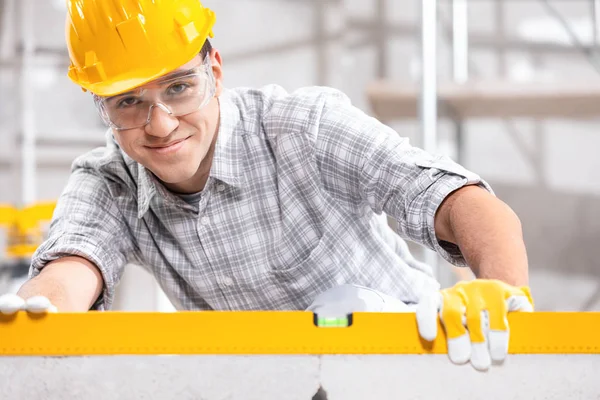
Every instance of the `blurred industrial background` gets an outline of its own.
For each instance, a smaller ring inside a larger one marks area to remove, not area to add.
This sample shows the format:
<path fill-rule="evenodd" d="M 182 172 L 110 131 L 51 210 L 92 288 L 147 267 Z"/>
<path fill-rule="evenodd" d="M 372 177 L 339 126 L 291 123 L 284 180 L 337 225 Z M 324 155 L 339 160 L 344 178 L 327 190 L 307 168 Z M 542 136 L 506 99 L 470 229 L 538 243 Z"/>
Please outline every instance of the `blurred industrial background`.
<path fill-rule="evenodd" d="M 214 43 L 224 58 L 225 86 L 260 86 L 276 82 L 290 90 L 309 85 L 329 85 L 345 91 L 357 107 L 387 123 L 420 147 L 450 156 L 484 177 L 493 187 L 497 195 L 513 207 L 522 220 L 530 259 L 531 285 L 538 310 L 600 310 L 600 156 L 600 0 L 437 0 L 354 0 L 205 0 L 204 4 L 217 13 Z M 103 143 L 105 129 L 96 113 L 91 97 L 69 81 L 66 74 L 68 63 L 64 35 L 65 0 L 0 0 L 0 203 L 20 207 L 56 199 L 66 183 L 73 158 Z M 120 286 L 116 308 L 128 310 L 171 310 L 170 306 L 149 275 L 138 266 L 129 267 Z M 0 231 L 0 291 L 14 290 L 20 279 L 13 276 L 18 264 L 6 251 L 10 246 L 8 227 Z M 439 279 L 445 287 L 469 276 L 436 259 Z M 45 207 L 22 211 L 25 224 L 45 218 Z M 418 255 L 431 261 L 431 255 L 414 246 Z"/>

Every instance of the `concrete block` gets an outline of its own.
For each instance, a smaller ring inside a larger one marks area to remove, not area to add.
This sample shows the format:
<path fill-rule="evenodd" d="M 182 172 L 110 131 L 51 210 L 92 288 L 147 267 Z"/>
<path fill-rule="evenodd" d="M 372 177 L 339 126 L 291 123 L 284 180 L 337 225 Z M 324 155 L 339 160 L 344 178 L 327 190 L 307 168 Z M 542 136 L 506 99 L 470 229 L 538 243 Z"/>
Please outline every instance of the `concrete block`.
<path fill-rule="evenodd" d="M 495 366 L 485 373 L 476 371 L 469 365 L 458 366 L 450 363 L 446 355 L 334 356 L 323 356 L 321 366 L 321 384 L 328 394 L 328 400 L 351 400 L 365 399 L 390 400 L 394 399 L 413 400 L 438 399 L 535 400 L 600 399 L 600 380 L 597 372 L 600 367 L 600 355 L 535 355 L 511 354 L 503 365 Z"/>
<path fill-rule="evenodd" d="M 319 388 L 319 358 L 315 356 L 110 356 L 106 357 L 0 357 L 0 400 L 61 400 L 66 399 L 105 400 L 161 399 L 228 400 L 310 400 Z"/>

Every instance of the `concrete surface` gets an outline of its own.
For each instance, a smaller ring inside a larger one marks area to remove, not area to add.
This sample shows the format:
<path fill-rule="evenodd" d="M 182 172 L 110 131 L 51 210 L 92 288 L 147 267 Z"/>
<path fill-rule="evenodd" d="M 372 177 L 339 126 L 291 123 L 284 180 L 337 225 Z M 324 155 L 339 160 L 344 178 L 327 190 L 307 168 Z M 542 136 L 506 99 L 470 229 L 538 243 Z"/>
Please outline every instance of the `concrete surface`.
<path fill-rule="evenodd" d="M 0 400 L 59 400 L 70 399 L 101 400 L 166 399 L 188 400 L 263 400 L 270 399 L 309 400 L 318 390 L 319 357 L 314 356 L 291 356 L 279 357 L 257 356 L 252 357 L 234 356 L 109 356 L 111 357 L 30 358 L 0 358 Z"/>
<path fill-rule="evenodd" d="M 509 400 L 552 400 L 583 399 L 587 400 L 600 399 L 600 381 L 598 373 L 600 366 L 600 355 L 511 355 L 504 365 L 496 366 L 485 373 L 477 372 L 469 365 L 459 366 L 451 365 L 445 355 L 406 355 L 402 356 L 326 356 L 322 359 L 320 380 L 323 386 L 327 391 L 329 400 L 371 399 L 384 400 L 390 399 L 417 400 L 442 399 L 447 400 L 461 399 Z"/>
<path fill-rule="evenodd" d="M 469 365 L 459 366 L 451 364 L 445 355 L 332 356 L 128 356 L 49 358 L 37 357 L 0 357 L 0 400 L 107 399 L 115 400 L 152 399 L 255 400 L 311 400 L 321 385 L 327 394 L 327 400 L 358 400 L 485 399 L 538 400 L 600 399 L 600 380 L 597 372 L 600 367 L 600 355 L 511 355 L 504 365 L 494 367 L 486 373 L 475 372 Z"/>

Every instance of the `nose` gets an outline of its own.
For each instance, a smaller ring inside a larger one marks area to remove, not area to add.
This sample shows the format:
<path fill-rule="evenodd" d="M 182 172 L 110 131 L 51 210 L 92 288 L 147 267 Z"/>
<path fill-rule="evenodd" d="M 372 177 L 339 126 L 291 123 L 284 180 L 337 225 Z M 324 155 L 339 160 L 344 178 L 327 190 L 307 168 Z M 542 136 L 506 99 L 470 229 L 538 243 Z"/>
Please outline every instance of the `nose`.
<path fill-rule="evenodd" d="M 147 134 L 158 137 L 167 137 L 179 126 L 179 120 L 171 114 L 169 110 L 163 105 L 159 103 L 151 107 L 149 121 L 144 128 Z"/>

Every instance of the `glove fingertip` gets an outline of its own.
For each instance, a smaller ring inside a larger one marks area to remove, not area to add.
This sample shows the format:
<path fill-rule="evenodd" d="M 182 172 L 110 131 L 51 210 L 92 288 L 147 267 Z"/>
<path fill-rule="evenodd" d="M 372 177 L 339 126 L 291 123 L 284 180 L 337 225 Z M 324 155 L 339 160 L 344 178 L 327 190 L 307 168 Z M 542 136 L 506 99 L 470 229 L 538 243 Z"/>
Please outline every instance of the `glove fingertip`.
<path fill-rule="evenodd" d="M 25 300 L 24 300 L 19 296 L 15 294 L 6 294 L 1 296 L 0 297 L 0 313 L 8 315 L 13 314 L 23 309 L 25 304 Z"/>
<path fill-rule="evenodd" d="M 470 360 L 471 356 L 471 343 L 468 334 L 465 334 L 456 338 L 448 339 L 447 343 L 448 347 L 448 355 L 451 361 L 455 364 L 464 364 Z"/>
<path fill-rule="evenodd" d="M 416 312 L 417 323 L 420 336 L 427 341 L 433 341 L 437 336 L 438 323 L 437 323 L 439 307 L 439 303 L 437 299 L 437 294 L 435 295 L 426 297 L 421 301 L 417 307 Z"/>
<path fill-rule="evenodd" d="M 489 369 L 491 365 L 491 359 L 490 354 L 487 347 L 487 345 L 484 341 L 484 343 L 473 343 L 472 346 L 471 363 L 475 369 L 481 371 L 485 371 Z"/>
<path fill-rule="evenodd" d="M 47 312 L 52 305 L 49 299 L 43 296 L 35 296 L 26 300 L 25 305 L 25 309 L 30 312 L 35 313 L 40 313 Z"/>
<path fill-rule="evenodd" d="M 419 334 L 424 340 L 429 341 L 433 341 L 437 336 L 437 323 L 436 316 L 431 317 L 430 313 L 424 314 L 423 312 L 419 314 L 418 309 L 416 315 Z"/>
<path fill-rule="evenodd" d="M 508 353 L 509 345 L 509 331 L 504 331 L 490 330 L 488 334 L 489 346 L 490 354 L 492 361 L 498 362 L 502 362 L 506 357 Z"/>

